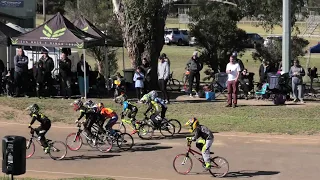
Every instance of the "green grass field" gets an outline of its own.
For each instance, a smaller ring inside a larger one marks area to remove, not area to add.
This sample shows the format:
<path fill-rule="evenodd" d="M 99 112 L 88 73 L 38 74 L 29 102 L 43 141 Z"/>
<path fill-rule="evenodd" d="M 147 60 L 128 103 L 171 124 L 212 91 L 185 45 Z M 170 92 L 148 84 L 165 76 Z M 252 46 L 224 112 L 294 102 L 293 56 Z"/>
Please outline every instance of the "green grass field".
<path fill-rule="evenodd" d="M 240 107 L 235 109 L 224 108 L 225 102 L 202 102 L 200 103 L 176 103 L 170 104 L 167 113 L 167 118 L 175 118 L 183 122 L 187 120 L 191 117 L 196 117 L 200 119 L 201 123 L 208 126 L 214 131 L 230 131 L 243 132 L 266 133 L 295 134 L 316 134 L 320 132 L 320 116 L 319 105 L 313 105 L 300 107 L 292 106 L 272 106 L 270 101 L 270 106 L 257 106 L 253 105 Z M 11 107 L 2 110 L 2 115 L 9 121 L 16 121 L 20 116 L 22 109 L 33 103 L 37 103 L 42 107 L 45 114 L 55 122 L 73 123 L 78 116 L 69 105 L 72 100 L 50 99 L 24 98 L 14 99 L 10 98 L 0 97 L 1 105 Z M 164 46 L 162 52 L 167 54 L 171 61 L 171 69 L 174 73 L 174 78 L 180 80 L 184 71 L 185 64 L 196 48 L 192 47 Z M 250 72 L 257 73 L 260 62 L 253 62 L 249 50 L 241 58 Z M 117 51 L 117 55 L 120 71 L 123 69 L 123 58 L 125 63 L 125 68 L 130 68 L 130 63 L 126 50 L 123 57 L 121 48 Z M 93 99 L 95 102 L 101 101 L 109 107 L 113 108 L 117 112 L 121 112 L 121 107 L 110 100 L 106 99 L 101 100 Z M 320 67 L 320 55 L 313 55 L 311 61 L 311 66 L 315 66 Z M 142 117 L 142 113 L 146 107 L 138 103 L 139 110 L 138 119 Z M 306 57 L 301 57 L 301 63 L 305 67 Z M 25 113 L 24 119 L 25 123 L 30 122 L 27 118 L 26 112 L 22 112 Z M 259 28 L 252 28 L 253 32 L 258 32 Z M 94 64 L 94 60 L 89 58 L 91 64 Z M 173 20 L 168 19 L 168 22 L 171 22 L 173 26 Z"/>

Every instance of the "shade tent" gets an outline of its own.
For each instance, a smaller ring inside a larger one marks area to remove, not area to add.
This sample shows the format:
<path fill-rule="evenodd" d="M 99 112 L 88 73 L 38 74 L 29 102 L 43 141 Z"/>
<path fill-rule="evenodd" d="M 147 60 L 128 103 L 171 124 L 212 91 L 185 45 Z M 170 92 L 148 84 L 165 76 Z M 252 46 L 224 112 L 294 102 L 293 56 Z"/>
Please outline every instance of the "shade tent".
<path fill-rule="evenodd" d="M 20 32 L 12 28 L 1 22 L 0 23 L 0 45 L 2 46 L 6 46 L 7 56 L 6 65 L 7 63 L 7 70 L 9 70 L 10 64 L 10 60 L 9 54 L 10 54 L 9 50 L 11 45 L 11 41 L 10 38 L 14 36 L 17 36 L 21 34 Z"/>
<path fill-rule="evenodd" d="M 69 48 L 76 48 L 83 49 L 84 61 L 85 61 L 86 54 L 85 49 L 90 47 L 99 46 L 104 46 L 104 39 L 100 37 L 95 36 L 85 32 L 78 28 L 65 17 L 59 13 L 57 14 L 44 23 L 33 30 L 16 37 L 11 38 L 12 44 L 26 46 L 39 46 Z M 87 93 L 86 95 L 87 90 L 85 85 L 85 100 L 87 97 Z M 84 68 L 84 76 L 86 76 L 86 68 Z M 84 84 L 86 84 L 86 78 L 84 78 Z"/>
<path fill-rule="evenodd" d="M 69 20 L 59 13 L 58 13 L 43 24 L 39 26 L 33 30 L 23 34 L 17 37 L 12 37 L 12 44 L 26 46 L 40 46 L 53 47 L 76 48 L 83 49 L 95 46 L 104 45 L 104 41 L 101 37 L 97 37 L 89 34 L 74 26 Z"/>
<path fill-rule="evenodd" d="M 309 53 L 306 65 L 306 69 L 310 68 L 309 67 L 310 62 L 311 58 L 311 54 L 316 53 L 320 53 L 320 41 L 318 44 L 309 48 Z"/>
<path fill-rule="evenodd" d="M 106 35 L 100 31 L 100 30 L 84 17 L 85 16 L 80 15 L 73 23 L 75 26 L 85 32 L 86 32 L 91 35 L 102 38 L 106 40 L 107 39 L 107 35 Z"/>

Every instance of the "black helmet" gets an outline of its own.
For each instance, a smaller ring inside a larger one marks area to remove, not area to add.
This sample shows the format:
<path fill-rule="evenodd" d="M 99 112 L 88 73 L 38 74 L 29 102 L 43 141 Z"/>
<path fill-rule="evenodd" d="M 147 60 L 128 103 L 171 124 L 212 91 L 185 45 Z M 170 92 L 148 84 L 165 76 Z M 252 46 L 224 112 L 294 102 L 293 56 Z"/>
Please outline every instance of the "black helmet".
<path fill-rule="evenodd" d="M 32 113 L 38 113 L 40 109 L 38 105 L 37 104 L 33 104 L 29 106 L 26 110 L 28 110 Z"/>

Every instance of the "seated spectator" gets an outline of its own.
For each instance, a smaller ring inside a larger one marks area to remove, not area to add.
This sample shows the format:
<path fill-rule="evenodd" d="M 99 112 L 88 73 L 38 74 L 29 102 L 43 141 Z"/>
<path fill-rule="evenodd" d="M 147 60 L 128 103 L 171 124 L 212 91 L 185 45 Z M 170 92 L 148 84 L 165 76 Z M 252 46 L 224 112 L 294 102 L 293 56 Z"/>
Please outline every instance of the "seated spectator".
<path fill-rule="evenodd" d="M 250 82 L 249 71 L 248 73 L 247 69 L 244 69 L 241 73 L 239 79 L 240 84 L 245 96 L 245 99 L 248 100 L 248 94 L 250 90 Z"/>

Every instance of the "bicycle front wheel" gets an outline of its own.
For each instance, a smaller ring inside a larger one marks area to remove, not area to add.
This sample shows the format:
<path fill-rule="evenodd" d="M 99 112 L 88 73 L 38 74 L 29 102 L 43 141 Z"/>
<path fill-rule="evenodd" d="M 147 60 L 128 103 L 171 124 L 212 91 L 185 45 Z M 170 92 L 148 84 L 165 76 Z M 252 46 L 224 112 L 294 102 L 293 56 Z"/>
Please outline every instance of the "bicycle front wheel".
<path fill-rule="evenodd" d="M 54 160 L 60 160 L 64 159 L 67 154 L 67 148 L 65 144 L 66 143 L 64 143 L 60 141 L 55 141 L 49 144 L 49 146 L 50 151 L 49 152 L 49 156 Z"/>
<path fill-rule="evenodd" d="M 211 175 L 212 174 L 215 177 L 221 178 L 225 176 L 226 176 L 226 175 L 229 171 L 229 164 L 228 162 L 225 158 L 221 157 L 217 157 L 219 156 L 209 159 L 211 160 L 211 164 L 212 166 L 209 171 Z"/>
<path fill-rule="evenodd" d="M 174 135 L 175 131 L 175 126 L 172 124 L 168 122 L 164 122 L 161 124 L 160 131 L 160 132 L 163 136 L 168 137 L 172 137 Z"/>
<path fill-rule="evenodd" d="M 123 122 L 121 122 L 120 121 L 118 130 L 122 133 L 126 133 L 126 127 L 125 127 Z"/>
<path fill-rule="evenodd" d="M 193 166 L 193 163 L 191 158 L 187 156 L 185 155 L 187 154 L 180 154 L 176 156 L 173 161 L 173 167 L 176 172 L 183 175 L 187 175 L 191 170 Z"/>
<path fill-rule="evenodd" d="M 82 146 L 83 141 L 81 136 L 76 133 L 72 133 L 68 135 L 66 139 L 66 144 L 69 150 L 74 151 L 75 151 L 79 150 Z"/>
<path fill-rule="evenodd" d="M 131 149 L 133 147 L 134 143 L 133 137 L 130 134 L 126 133 L 122 133 L 118 135 L 117 140 L 117 144 L 119 148 L 125 151 L 127 151 Z"/>
<path fill-rule="evenodd" d="M 169 119 L 171 120 L 167 121 L 175 126 L 175 133 L 180 133 L 181 129 L 181 124 L 178 120 L 174 119 Z"/>
<path fill-rule="evenodd" d="M 151 139 L 153 135 L 154 131 L 153 125 L 152 127 L 150 124 L 141 124 L 138 131 L 138 136 L 142 139 Z"/>
<path fill-rule="evenodd" d="M 28 140 L 27 138 L 26 143 L 27 141 L 26 146 L 26 159 L 30 158 L 31 157 L 32 157 L 35 152 L 35 145 L 33 141 L 32 140 Z"/>

